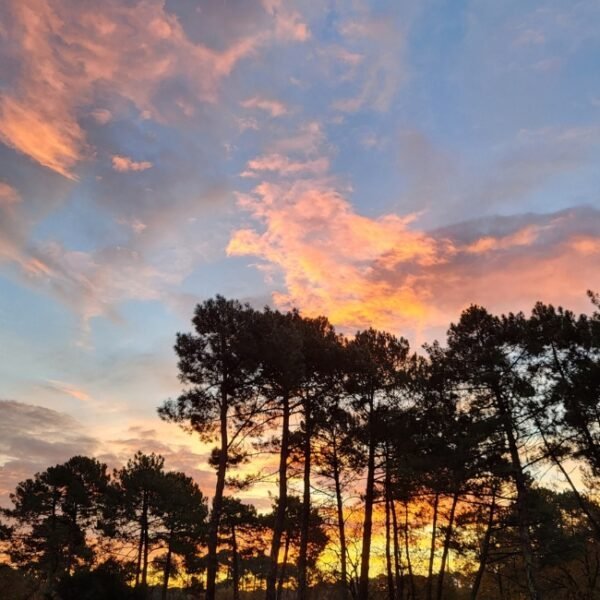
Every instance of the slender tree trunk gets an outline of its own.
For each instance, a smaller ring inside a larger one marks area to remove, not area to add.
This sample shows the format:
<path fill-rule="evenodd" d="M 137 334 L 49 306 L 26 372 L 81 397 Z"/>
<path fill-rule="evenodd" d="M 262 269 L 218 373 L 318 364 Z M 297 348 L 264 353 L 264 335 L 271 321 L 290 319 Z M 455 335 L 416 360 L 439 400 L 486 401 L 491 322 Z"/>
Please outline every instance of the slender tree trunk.
<path fill-rule="evenodd" d="M 206 592 L 205 596 L 206 600 L 214 600 L 216 592 L 216 580 L 218 568 L 217 554 L 218 538 L 218 534 L 221 516 L 228 458 L 228 399 L 226 394 L 223 390 L 222 394 L 220 410 L 220 449 L 215 492 L 212 505 L 211 517 L 209 522 L 207 563 Z"/>
<path fill-rule="evenodd" d="M 386 483 L 385 502 L 385 545 L 386 567 L 388 600 L 395 600 L 395 592 L 394 577 L 392 565 L 391 546 L 391 524 L 390 511 L 391 513 L 389 497 L 388 487 Z"/>
<path fill-rule="evenodd" d="M 528 591 L 531 600 L 541 600 L 541 595 L 536 581 L 533 552 L 530 534 L 527 504 L 528 488 L 521 462 L 511 416 L 499 389 L 494 389 L 496 403 L 504 429 L 508 444 L 514 480 L 517 492 L 516 504 L 521 551 L 525 565 L 525 573 Z"/>
<path fill-rule="evenodd" d="M 140 522 L 140 534 L 139 538 L 138 547 L 136 567 L 136 574 L 135 587 L 139 587 L 142 568 L 142 560 L 144 544 L 145 528 L 145 523 L 147 519 L 147 499 L 146 492 L 144 490 L 142 500 L 142 512 Z"/>
<path fill-rule="evenodd" d="M 477 600 L 479 590 L 483 576 L 485 572 L 489 551 L 494 521 L 496 505 L 496 488 L 494 487 L 492 491 L 492 496 L 490 508 L 488 516 L 487 524 L 481 548 L 479 565 L 473 585 L 471 593 L 471 600 Z"/>
<path fill-rule="evenodd" d="M 233 600 L 239 600 L 240 596 L 239 585 L 240 576 L 239 567 L 239 560 L 237 540 L 235 527 L 232 523 L 231 528 L 232 550 L 232 571 L 233 593 Z"/>
<path fill-rule="evenodd" d="M 432 600 L 433 594 L 433 568 L 435 556 L 435 548 L 437 528 L 437 523 L 439 503 L 439 492 L 436 491 L 434 499 L 433 510 L 432 532 L 431 536 L 430 549 L 427 584 L 426 589 L 426 596 L 427 600 Z"/>
<path fill-rule="evenodd" d="M 279 555 L 282 537 L 285 525 L 285 520 L 287 505 L 287 467 L 289 452 L 289 429 L 290 409 L 289 398 L 286 393 L 282 399 L 283 410 L 282 433 L 279 470 L 279 495 L 274 525 L 270 554 L 270 560 L 266 583 L 266 600 L 276 600 L 276 587 Z"/>
<path fill-rule="evenodd" d="M 394 554 L 395 580 L 396 596 L 396 600 L 403 600 L 404 594 L 404 578 L 402 570 L 401 555 L 401 551 L 398 534 L 398 522 L 395 502 L 392 496 L 390 502 L 392 521 L 393 540 Z"/>
<path fill-rule="evenodd" d="M 311 402 L 310 398 L 306 398 L 304 403 L 305 423 L 304 450 L 303 499 L 301 521 L 300 541 L 298 567 L 298 600 L 306 600 L 308 594 L 307 569 L 308 559 L 307 555 L 308 551 L 308 541 L 310 525 L 311 502 L 310 489 L 311 463 L 311 448 L 312 426 Z"/>
<path fill-rule="evenodd" d="M 340 549 L 341 573 L 342 599 L 347 600 L 349 594 L 349 590 L 347 572 L 347 552 L 343 506 L 343 501 L 337 452 L 336 446 L 334 444 L 333 453 L 333 472 L 335 488 L 338 528 L 339 533 Z"/>
<path fill-rule="evenodd" d="M 360 578 L 359 583 L 358 600 L 368 600 L 369 596 L 369 573 L 370 555 L 372 531 L 372 519 L 374 496 L 375 460 L 374 415 L 374 399 L 372 394 L 369 399 L 368 432 L 369 439 L 368 444 L 367 479 L 366 486 L 362 543 L 361 564 Z"/>
<path fill-rule="evenodd" d="M 387 584 L 388 600 L 395 600 L 395 591 L 394 572 L 392 567 L 391 544 L 391 509 L 390 504 L 391 488 L 390 473 L 387 446 L 386 448 L 385 480 L 384 487 L 385 511 L 385 552 L 386 558 Z"/>
<path fill-rule="evenodd" d="M 452 538 L 456 509 L 459 497 L 459 492 L 455 491 L 453 495 L 451 507 L 449 515 L 447 529 L 444 541 L 441 563 L 438 579 L 437 588 L 437 600 L 442 600 L 443 594 L 443 587 L 447 563 L 450 545 Z"/>
<path fill-rule="evenodd" d="M 54 581 L 58 566 L 58 548 L 53 544 L 47 570 L 48 576 L 45 588 L 49 598 L 54 587 Z M 56 522 L 57 496 L 57 491 L 56 487 L 52 487 L 52 503 L 50 521 L 51 525 L 50 526 L 53 533 L 52 537 L 54 541 L 56 537 L 54 534 L 56 530 Z"/>
<path fill-rule="evenodd" d="M 148 566 L 149 544 L 149 531 L 148 512 L 147 508 L 146 512 L 144 540 L 143 564 L 142 569 L 142 585 L 144 597 L 146 597 L 147 580 Z"/>
<path fill-rule="evenodd" d="M 171 564 L 172 548 L 172 541 L 173 533 L 171 530 L 169 537 L 167 553 L 165 558 L 165 562 L 163 578 L 162 594 L 161 596 L 162 600 L 167 600 L 169 579 L 170 579 Z"/>
<path fill-rule="evenodd" d="M 289 531 L 286 536 L 284 551 L 283 563 L 279 574 L 277 590 L 277 600 L 281 600 L 283 596 L 283 587 L 287 570 L 288 559 L 289 555 L 290 538 Z"/>
<path fill-rule="evenodd" d="M 405 501 L 404 504 L 405 511 L 404 512 L 404 534 L 405 552 L 409 576 L 410 592 L 410 596 L 411 600 L 415 600 L 416 598 L 415 583 L 410 552 L 409 534 L 408 509 L 408 501 Z"/>

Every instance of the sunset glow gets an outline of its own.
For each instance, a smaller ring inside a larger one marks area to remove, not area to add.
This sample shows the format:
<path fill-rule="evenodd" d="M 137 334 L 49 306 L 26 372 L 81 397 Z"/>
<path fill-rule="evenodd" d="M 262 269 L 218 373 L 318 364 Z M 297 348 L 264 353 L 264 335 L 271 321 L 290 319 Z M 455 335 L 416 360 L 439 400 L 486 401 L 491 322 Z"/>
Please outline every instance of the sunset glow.
<path fill-rule="evenodd" d="M 580 311 L 590 307 L 585 290 L 600 289 L 600 7 L 596 1 L 476 3 L 274 0 L 105 0 L 6 0 L 0 4 L 0 341 L 0 506 L 7 506 L 16 482 L 80 452 L 119 467 L 137 450 L 163 454 L 167 467 L 191 474 L 208 497 L 214 492 L 214 469 L 206 463 L 213 445 L 157 418 L 157 406 L 181 393 L 173 347 L 176 332 L 189 331 L 194 305 L 218 294 L 261 308 L 298 309 L 306 316 L 327 315 L 339 332 L 349 335 L 372 326 L 408 339 L 413 350 L 445 336 L 447 327 L 471 303 L 499 312 L 529 310 L 538 299 Z M 261 474 L 260 482 L 239 494 L 263 512 L 271 508 L 276 491 L 276 456 L 260 453 L 238 474 Z M 383 565 L 381 529 L 376 533 L 374 564 Z"/>

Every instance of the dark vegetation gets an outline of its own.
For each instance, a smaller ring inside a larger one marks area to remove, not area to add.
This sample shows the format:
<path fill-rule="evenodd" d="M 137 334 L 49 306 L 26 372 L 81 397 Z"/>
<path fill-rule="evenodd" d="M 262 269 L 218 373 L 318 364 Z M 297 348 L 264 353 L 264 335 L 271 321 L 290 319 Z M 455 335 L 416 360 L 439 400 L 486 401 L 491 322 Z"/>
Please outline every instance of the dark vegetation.
<path fill-rule="evenodd" d="M 445 345 L 435 343 L 414 354 L 405 340 L 372 328 L 348 338 L 337 333 L 325 317 L 307 318 L 296 312 L 261 311 L 218 297 L 196 307 L 193 333 L 177 335 L 176 349 L 184 392 L 158 409 L 161 418 L 180 424 L 204 441 L 217 444 L 209 460 L 217 475 L 211 507 L 193 480 L 182 473 L 165 471 L 161 456 L 137 454 L 124 467 L 111 473 L 96 459 L 78 456 L 18 484 L 0 527 L 6 561 L 0 568 L 0 598 L 227 598 L 385 600 L 600 599 L 600 507 L 594 495 L 600 469 L 600 316 L 597 297 L 591 294 L 591 315 L 580 315 L 539 303 L 530 314 L 493 315 L 478 306 L 469 307 L 449 329 Z M 260 513 L 235 495 L 268 479 L 278 484 L 271 511 Z M 275 467 L 255 468 L 256 458 L 276 455 Z"/>

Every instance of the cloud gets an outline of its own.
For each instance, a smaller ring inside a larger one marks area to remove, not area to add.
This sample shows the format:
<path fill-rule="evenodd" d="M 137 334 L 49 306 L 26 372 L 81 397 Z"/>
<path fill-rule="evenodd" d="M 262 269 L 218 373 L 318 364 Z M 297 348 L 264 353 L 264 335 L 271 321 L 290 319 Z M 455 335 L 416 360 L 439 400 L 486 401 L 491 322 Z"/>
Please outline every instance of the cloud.
<path fill-rule="evenodd" d="M 17 191 L 11 186 L 4 182 L 0 181 L 0 208 L 6 209 L 15 205 L 19 203 L 21 199 Z"/>
<path fill-rule="evenodd" d="M 268 112 L 273 117 L 277 117 L 285 115 L 288 111 L 286 105 L 279 101 L 258 96 L 254 96 L 245 100 L 240 103 L 242 107 L 250 109 L 259 109 Z"/>
<path fill-rule="evenodd" d="M 348 330 L 372 326 L 398 331 L 418 339 L 424 330 L 446 326 L 468 303 L 477 302 L 498 310 L 526 309 L 539 299 L 556 302 L 570 302 L 579 307 L 585 300 L 585 290 L 593 285 L 597 270 L 594 263 L 600 237 L 600 212 L 593 209 L 574 209 L 550 215 L 530 215 L 501 219 L 483 219 L 444 229 L 425 231 L 414 227 L 415 216 L 386 215 L 373 219 L 358 214 L 346 199 L 332 187 L 332 181 L 307 180 L 288 184 L 260 183 L 252 194 L 240 197 L 240 205 L 260 223 L 260 228 L 242 228 L 234 232 L 228 247 L 229 255 L 258 257 L 262 261 L 259 266 L 274 289 L 273 298 L 279 307 L 297 306 L 308 314 L 326 314 L 337 324 Z"/>
<path fill-rule="evenodd" d="M 7 66 L 0 101 L 0 141 L 38 163 L 70 179 L 76 179 L 75 168 L 80 161 L 94 156 L 82 120 L 101 97 L 109 105 L 101 109 L 92 108 L 91 115 L 100 125 L 107 123 L 124 100 L 146 117 L 161 122 L 188 119 L 196 114 L 199 105 L 216 102 L 222 80 L 229 76 L 238 63 L 266 44 L 278 39 L 304 40 L 309 32 L 297 13 L 276 2 L 268 2 L 266 8 L 274 21 L 270 26 L 224 42 L 225 46 L 218 50 L 189 36 L 176 15 L 167 10 L 164 2 L 140 0 L 124 3 L 119 0 L 107 0 L 100 11 L 92 4 L 71 0 L 12 0 L 3 5 L 0 13 L 4 26 L 0 32 L 0 49 Z M 162 96 L 168 90 L 168 103 Z"/>
<path fill-rule="evenodd" d="M 270 183 L 259 184 L 253 196 L 241 196 L 240 204 L 266 227 L 262 233 L 252 229 L 240 229 L 234 233 L 228 247 L 229 255 L 254 255 L 263 259 L 268 272 L 274 275 L 278 269 L 283 277 L 284 290 L 275 291 L 274 298 L 279 306 L 298 306 L 308 313 L 326 313 L 334 322 L 353 328 L 369 322 L 379 326 L 388 325 L 400 309 L 406 317 L 420 319 L 424 317 L 425 306 L 418 291 L 408 284 L 393 287 L 371 278 L 375 265 L 386 265 L 390 270 L 405 264 L 424 265 L 446 260 L 444 254 L 452 252 L 452 247 L 444 240 L 436 240 L 422 232 L 411 230 L 408 226 L 413 216 L 402 218 L 392 214 L 374 220 L 357 214 L 345 198 L 328 186 L 328 182 L 297 181 L 289 186 Z"/>
<path fill-rule="evenodd" d="M 407 78 L 408 72 L 405 59 L 406 47 L 405 25 L 401 26 L 391 18 L 375 17 L 368 14 L 363 14 L 354 18 L 349 18 L 340 24 L 339 33 L 346 43 L 344 47 L 335 47 L 331 50 L 333 57 L 351 67 L 352 71 L 342 78 L 353 80 L 352 90 L 346 97 L 333 101 L 333 108 L 345 113 L 352 113 L 365 109 L 369 109 L 381 112 L 388 111 L 401 86 Z"/>
<path fill-rule="evenodd" d="M 90 113 L 96 122 L 102 125 L 104 125 L 108 123 L 112 120 L 113 116 L 110 110 L 104 109 L 95 109 Z"/>
<path fill-rule="evenodd" d="M 289 40 L 303 42 L 309 39 L 310 33 L 308 26 L 303 20 L 299 12 L 290 8 L 289 3 L 284 0 L 263 0 L 263 5 L 268 13 L 271 14 L 275 22 L 275 32 L 277 37 L 284 40 Z"/>
<path fill-rule="evenodd" d="M 0 503 L 6 505 L 8 493 L 13 491 L 18 482 L 51 465 L 62 462 L 77 454 L 93 455 L 99 447 L 98 441 L 86 433 L 83 426 L 69 415 L 44 407 L 8 400 L 0 400 L 0 459 L 2 463 L 0 470 Z"/>
<path fill-rule="evenodd" d="M 0 400 L 0 506 L 9 504 L 9 496 L 19 482 L 53 465 L 61 463 L 76 455 L 91 456 L 108 463 L 109 467 L 118 467 L 126 463 L 137 451 L 158 453 L 165 457 L 166 469 L 182 471 L 194 478 L 206 494 L 210 495 L 214 485 L 214 471 L 205 468 L 210 452 L 210 446 L 200 444 L 195 438 L 184 433 L 177 426 L 155 419 L 150 426 L 143 422 L 125 427 L 120 436 L 112 439 L 105 435 L 102 441 L 88 433 L 89 429 L 68 414 L 44 407 L 10 400 Z M 55 381 L 59 387 L 73 387 Z"/>
<path fill-rule="evenodd" d="M 317 175 L 326 173 L 329 168 L 329 160 L 325 157 L 321 157 L 313 160 L 299 161 L 294 161 L 280 154 L 275 153 L 273 154 L 263 155 L 251 160 L 247 164 L 247 170 L 240 175 L 243 177 L 257 177 L 260 172 L 272 172 L 282 176 L 289 176 L 303 174 Z"/>
<path fill-rule="evenodd" d="M 152 167 L 152 163 L 148 161 L 135 161 L 127 156 L 117 155 L 112 156 L 112 165 L 113 169 L 119 172 L 139 171 L 143 171 L 148 169 Z"/>
<path fill-rule="evenodd" d="M 84 390 L 72 384 L 57 380 L 49 379 L 44 384 L 46 387 L 63 395 L 67 395 L 80 401 L 80 402 L 89 403 L 93 402 L 93 398 Z"/>

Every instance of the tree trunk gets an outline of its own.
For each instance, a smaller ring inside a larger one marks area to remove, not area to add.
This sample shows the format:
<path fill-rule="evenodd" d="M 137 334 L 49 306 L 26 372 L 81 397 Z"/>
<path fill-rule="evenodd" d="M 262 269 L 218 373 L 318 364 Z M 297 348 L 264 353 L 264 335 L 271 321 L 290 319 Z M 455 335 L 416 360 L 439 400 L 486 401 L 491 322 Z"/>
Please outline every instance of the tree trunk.
<path fill-rule="evenodd" d="M 435 556 L 435 546 L 436 540 L 437 524 L 439 501 L 439 492 L 436 491 L 434 499 L 433 510 L 432 532 L 431 536 L 430 551 L 426 592 L 426 596 L 427 600 L 432 600 L 433 594 L 433 567 Z"/>
<path fill-rule="evenodd" d="M 395 591 L 394 576 L 392 564 L 391 543 L 391 525 L 389 501 L 386 497 L 385 504 L 385 548 L 386 566 L 387 590 L 388 600 L 395 600 Z"/>
<path fill-rule="evenodd" d="M 145 533 L 145 524 L 147 520 L 147 494 L 144 490 L 142 500 L 142 514 L 140 520 L 140 534 L 138 548 L 136 567 L 136 574 L 135 587 L 139 587 L 142 568 L 142 561 Z"/>
<path fill-rule="evenodd" d="M 471 600 L 477 600 L 478 593 L 486 566 L 492 534 L 496 505 L 496 488 L 494 487 L 492 491 L 492 498 L 488 517 L 486 530 L 481 548 L 479 567 L 474 581 L 471 593 Z"/>
<path fill-rule="evenodd" d="M 163 578 L 162 594 L 161 596 L 162 600 L 167 600 L 168 588 L 169 581 L 170 577 L 171 566 L 172 544 L 172 540 L 173 532 L 171 531 L 169 535 L 168 547 L 165 562 Z"/>
<path fill-rule="evenodd" d="M 146 598 L 147 579 L 148 567 L 149 543 L 149 532 L 148 513 L 148 509 L 146 509 L 146 512 L 144 539 L 143 566 L 142 567 L 142 582 L 143 594 Z"/>
<path fill-rule="evenodd" d="M 232 523 L 231 527 L 232 545 L 232 571 L 233 593 L 233 600 L 239 600 L 240 597 L 239 586 L 240 575 L 239 570 L 239 561 L 237 539 L 236 534 L 235 527 Z"/>
<path fill-rule="evenodd" d="M 283 411 L 282 434 L 281 444 L 279 470 L 279 496 L 273 531 L 272 543 L 271 544 L 269 568 L 267 575 L 265 600 L 276 600 L 276 587 L 279 555 L 282 537 L 285 525 L 285 520 L 287 505 L 287 467 L 289 452 L 289 427 L 290 411 L 289 398 L 287 394 L 282 397 Z"/>
<path fill-rule="evenodd" d="M 303 498 L 301 521 L 300 541 L 298 567 L 298 592 L 297 596 L 298 600 L 306 600 L 308 592 L 307 580 L 308 548 L 308 541 L 310 525 L 311 500 L 310 493 L 311 457 L 311 446 L 312 426 L 311 403 L 310 398 L 306 398 L 304 403 L 305 423 L 304 449 Z"/>
<path fill-rule="evenodd" d="M 338 526 L 340 546 L 341 576 L 342 594 L 342 600 L 347 600 L 349 591 L 347 573 L 347 552 L 344 515 L 343 510 L 343 501 L 340 478 L 339 466 L 337 456 L 337 450 L 334 444 L 333 453 L 333 472 L 335 487 Z"/>
<path fill-rule="evenodd" d="M 401 551 L 398 534 L 398 524 L 395 501 L 392 496 L 390 499 L 390 504 L 392 519 L 393 542 L 394 552 L 395 581 L 396 595 L 396 600 L 403 600 L 404 594 L 404 578 L 402 570 L 401 555 Z"/>
<path fill-rule="evenodd" d="M 280 570 L 277 589 L 277 600 L 281 600 L 283 596 L 283 587 L 286 573 L 289 554 L 290 538 L 289 531 L 286 535 L 286 539 L 284 549 L 284 553 L 283 562 L 282 566 Z"/>
<path fill-rule="evenodd" d="M 374 399 L 372 394 L 369 399 L 368 432 L 369 439 L 368 444 L 367 480 L 366 485 L 364 517 L 362 543 L 361 566 L 358 595 L 358 600 L 368 600 L 369 596 L 369 570 L 372 529 L 372 517 L 374 497 L 375 457 L 374 418 Z"/>
<path fill-rule="evenodd" d="M 521 462 L 511 416 L 503 398 L 498 389 L 494 389 L 496 404 L 499 412 L 508 444 L 514 480 L 517 492 L 516 504 L 521 551 L 525 565 L 525 572 L 528 591 L 531 600 L 541 600 L 541 595 L 536 581 L 532 546 L 529 529 L 527 503 L 528 488 Z"/>
<path fill-rule="evenodd" d="M 387 583 L 388 600 L 395 600 L 395 592 L 394 577 L 392 565 L 391 546 L 391 524 L 390 491 L 390 478 L 389 467 L 387 463 L 387 457 L 386 455 L 385 478 L 385 488 L 384 492 L 385 500 L 385 553 L 386 561 Z"/>
<path fill-rule="evenodd" d="M 442 600 L 443 592 L 443 586 L 450 545 L 452 537 L 456 509 L 459 497 L 458 491 L 455 491 L 453 495 L 451 507 L 448 520 L 447 530 L 445 536 L 440 569 L 438 578 L 437 591 L 437 600 Z"/>
<path fill-rule="evenodd" d="M 211 516 L 209 524 L 208 539 L 206 589 L 205 600 L 214 600 L 216 592 L 216 579 L 218 567 L 217 555 L 218 537 L 226 475 L 228 458 L 228 400 L 225 392 L 222 392 L 222 396 L 220 410 L 220 451 L 217 472 L 217 481 L 212 506 Z"/>
<path fill-rule="evenodd" d="M 409 576 L 410 592 L 410 596 L 411 600 L 415 600 L 416 596 L 414 576 L 412 568 L 412 564 L 410 554 L 409 532 L 408 513 L 408 501 L 405 501 L 404 504 L 405 509 L 404 514 L 405 517 L 404 522 L 404 534 L 405 552 Z"/>

